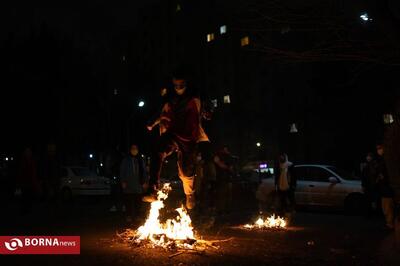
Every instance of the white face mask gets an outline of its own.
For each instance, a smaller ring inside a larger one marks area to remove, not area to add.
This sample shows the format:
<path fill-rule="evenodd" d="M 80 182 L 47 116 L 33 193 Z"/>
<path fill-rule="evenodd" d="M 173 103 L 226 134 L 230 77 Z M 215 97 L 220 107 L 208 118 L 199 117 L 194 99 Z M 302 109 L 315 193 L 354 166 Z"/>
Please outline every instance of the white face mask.
<path fill-rule="evenodd" d="M 186 82 L 184 80 L 178 79 L 173 79 L 173 83 L 175 91 L 177 95 L 183 95 L 185 93 L 186 89 Z"/>
<path fill-rule="evenodd" d="M 184 89 L 175 89 L 176 94 L 179 95 L 183 95 L 186 90 L 186 88 L 182 88 Z"/>

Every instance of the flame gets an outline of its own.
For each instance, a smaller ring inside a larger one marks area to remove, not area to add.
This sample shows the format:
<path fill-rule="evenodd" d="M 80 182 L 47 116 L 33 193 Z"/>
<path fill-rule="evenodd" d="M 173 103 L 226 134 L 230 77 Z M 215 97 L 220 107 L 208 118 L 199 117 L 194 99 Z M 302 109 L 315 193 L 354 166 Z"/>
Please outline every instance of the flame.
<path fill-rule="evenodd" d="M 191 219 L 183 207 L 176 209 L 178 216 L 174 219 L 168 219 L 165 223 L 161 223 L 159 219 L 159 214 L 161 209 L 164 208 L 164 200 L 168 198 L 168 193 L 172 190 L 169 183 L 164 184 L 162 189 L 157 192 L 157 201 L 152 202 L 148 218 L 143 225 L 136 230 L 136 238 L 138 243 L 145 240 L 150 240 L 155 245 L 165 247 L 174 243 L 178 246 L 188 248 L 190 244 L 178 242 L 181 240 L 195 240 Z"/>
<path fill-rule="evenodd" d="M 271 215 L 271 216 L 264 220 L 260 217 L 255 223 L 256 224 L 248 224 L 244 225 L 244 229 L 245 228 L 251 229 L 256 227 L 261 229 L 262 228 L 286 228 L 287 224 L 286 220 L 285 219 L 278 216 L 279 217 L 275 218 L 275 214 Z"/>

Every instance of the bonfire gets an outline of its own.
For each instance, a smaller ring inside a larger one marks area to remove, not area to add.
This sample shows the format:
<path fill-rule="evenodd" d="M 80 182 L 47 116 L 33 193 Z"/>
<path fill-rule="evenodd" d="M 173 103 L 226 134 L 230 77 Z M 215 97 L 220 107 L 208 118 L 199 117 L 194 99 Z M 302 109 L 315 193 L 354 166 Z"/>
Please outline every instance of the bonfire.
<path fill-rule="evenodd" d="M 196 239 L 190 217 L 184 207 L 176 208 L 177 215 L 175 219 L 169 219 L 162 223 L 159 218 L 160 210 L 164 208 L 164 202 L 168 197 L 168 193 L 172 190 L 168 182 L 157 193 L 157 200 L 151 203 L 150 211 L 145 223 L 136 230 L 128 229 L 124 232 L 116 235 L 124 241 L 137 246 L 145 245 L 148 247 L 161 247 L 167 249 L 173 250 L 177 249 L 182 250 L 187 250 L 204 251 L 206 247 L 218 248 L 215 243 L 228 240 L 222 240 L 209 241 Z"/>
<path fill-rule="evenodd" d="M 144 240 L 148 240 L 153 244 L 157 246 L 166 247 L 173 245 L 177 245 L 178 247 L 191 248 L 191 245 L 196 242 L 194 235 L 193 228 L 191 224 L 191 218 L 183 207 L 175 209 L 178 213 L 175 219 L 168 219 L 165 223 L 161 223 L 159 219 L 159 214 L 161 209 L 165 207 L 164 202 L 168 197 L 168 193 L 172 190 L 169 183 L 164 184 L 162 189 L 157 192 L 157 201 L 152 202 L 149 215 L 145 223 L 136 230 L 136 243 L 140 243 Z"/>
<path fill-rule="evenodd" d="M 278 216 L 277 219 L 274 214 L 264 220 L 260 217 L 254 224 L 248 224 L 244 225 L 244 228 L 249 229 L 254 229 L 252 228 L 261 229 L 271 228 L 278 229 L 282 229 L 286 228 L 287 224 L 286 220 L 285 219 Z"/>

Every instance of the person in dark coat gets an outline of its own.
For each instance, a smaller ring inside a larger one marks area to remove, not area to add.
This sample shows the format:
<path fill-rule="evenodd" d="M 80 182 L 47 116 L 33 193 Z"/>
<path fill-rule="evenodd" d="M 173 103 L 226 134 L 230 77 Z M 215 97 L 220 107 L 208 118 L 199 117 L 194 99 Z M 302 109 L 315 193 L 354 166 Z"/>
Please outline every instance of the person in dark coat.
<path fill-rule="evenodd" d="M 54 201 L 56 200 L 59 194 L 60 182 L 60 165 L 59 160 L 57 156 L 56 149 L 56 145 L 52 143 L 47 144 L 47 149 L 42 164 L 42 171 L 40 176 L 42 179 L 43 193 L 44 198 Z"/>
<path fill-rule="evenodd" d="M 214 160 L 216 172 L 216 205 L 218 214 L 225 214 L 229 213 L 232 206 L 232 178 L 235 172 L 234 167 L 235 158 L 230 152 L 226 145 L 222 145 L 222 146 L 218 148 L 214 156 Z"/>
<path fill-rule="evenodd" d="M 366 157 L 366 161 L 361 171 L 362 185 L 364 192 L 366 198 L 368 202 L 368 213 L 369 215 L 373 209 L 374 211 L 377 207 L 377 178 L 376 180 L 377 172 L 376 174 L 377 167 L 377 163 L 374 157 L 373 153 L 369 152 Z"/>
<path fill-rule="evenodd" d="M 24 214 L 30 212 L 32 207 L 32 203 L 36 196 L 39 192 L 39 183 L 37 177 L 37 165 L 35 160 L 34 160 L 32 151 L 30 147 L 27 147 L 23 152 L 20 162 L 18 170 L 17 181 L 17 187 L 19 187 L 21 191 L 21 212 Z"/>
<path fill-rule="evenodd" d="M 125 206 L 126 207 L 127 221 L 130 222 L 134 216 L 137 218 L 140 212 L 140 208 L 141 198 L 143 191 L 145 185 L 147 181 L 147 173 L 145 163 L 139 152 L 138 146 L 135 144 L 131 145 L 129 155 L 122 160 L 120 167 L 120 176 Z"/>
<path fill-rule="evenodd" d="M 121 181 L 119 176 L 120 172 L 120 167 L 121 163 L 124 158 L 124 154 L 120 150 L 119 145 L 118 145 L 107 155 L 105 165 L 105 172 L 106 176 L 112 180 L 111 185 L 111 193 L 112 205 L 110 209 L 111 212 L 123 211 L 123 195 Z"/>
<path fill-rule="evenodd" d="M 382 210 L 385 217 L 386 224 L 386 228 L 390 230 L 394 230 L 394 191 L 391 186 L 387 169 L 386 164 L 384 158 L 384 146 L 380 144 L 376 146 L 378 155 L 377 162 L 376 172 L 377 182 L 377 187 L 379 195 L 381 200 Z"/>

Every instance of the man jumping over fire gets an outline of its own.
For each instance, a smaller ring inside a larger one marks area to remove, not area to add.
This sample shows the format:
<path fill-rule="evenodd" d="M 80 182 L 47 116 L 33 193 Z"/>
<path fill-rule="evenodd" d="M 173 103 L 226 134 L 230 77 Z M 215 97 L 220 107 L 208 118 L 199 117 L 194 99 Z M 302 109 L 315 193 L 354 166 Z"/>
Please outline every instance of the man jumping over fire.
<path fill-rule="evenodd" d="M 149 131 L 158 124 L 160 127 L 160 136 L 156 144 L 156 151 L 152 156 L 150 169 L 149 192 L 143 197 L 143 201 L 150 202 L 157 200 L 156 193 L 160 186 L 159 181 L 163 163 L 166 158 L 174 152 L 177 152 L 178 164 L 178 174 L 183 183 L 183 187 L 186 198 L 186 205 L 187 209 L 193 209 L 195 205 L 194 182 L 197 147 L 197 143 L 205 141 L 209 141 L 207 136 L 201 126 L 201 104 L 200 100 L 188 86 L 188 78 L 183 69 L 175 72 L 172 80 L 174 87 L 172 94 L 163 106 L 161 114 L 159 118 L 148 126 Z"/>

